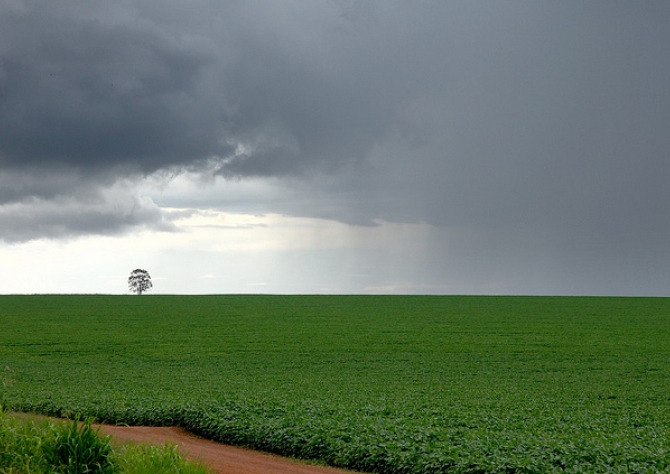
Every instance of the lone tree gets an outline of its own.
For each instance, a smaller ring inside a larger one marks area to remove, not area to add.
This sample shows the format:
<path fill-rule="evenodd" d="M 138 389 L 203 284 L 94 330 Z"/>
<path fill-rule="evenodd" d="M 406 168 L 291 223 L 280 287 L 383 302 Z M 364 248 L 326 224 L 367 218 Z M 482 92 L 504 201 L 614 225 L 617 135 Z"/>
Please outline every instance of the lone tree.
<path fill-rule="evenodd" d="M 146 270 L 140 269 L 134 269 L 131 273 L 128 279 L 128 284 L 129 290 L 136 293 L 140 296 L 143 292 L 152 288 L 152 284 L 150 275 Z"/>

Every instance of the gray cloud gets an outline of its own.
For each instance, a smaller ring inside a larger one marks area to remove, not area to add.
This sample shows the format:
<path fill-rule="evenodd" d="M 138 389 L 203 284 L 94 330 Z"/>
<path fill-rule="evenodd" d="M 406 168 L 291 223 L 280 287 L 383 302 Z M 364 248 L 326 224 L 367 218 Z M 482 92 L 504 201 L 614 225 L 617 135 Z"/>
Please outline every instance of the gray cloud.
<path fill-rule="evenodd" d="M 142 229 L 167 232 L 173 232 L 178 230 L 174 225 L 164 219 L 160 210 L 151 200 L 134 196 L 122 195 L 114 197 L 106 195 L 106 199 L 95 202 L 84 202 L 75 199 L 61 198 L 46 200 L 33 199 L 22 202 L 0 206 L 0 238 L 7 242 L 22 242 L 47 237 L 54 238 L 69 238 L 93 234 L 102 235 L 118 235 L 131 229 L 136 230 Z"/>
<path fill-rule="evenodd" d="M 669 7 L 663 2 L 504 2 L 440 1 L 202 2 L 139 1 L 98 4 L 69 1 L 40 5 L 27 1 L 0 2 L 0 169 L 16 177 L 0 188 L 0 203 L 62 202 L 123 179 L 184 170 L 229 178 L 276 177 L 281 196 L 219 199 L 213 195 L 156 198 L 159 204 L 208 206 L 325 217 L 362 225 L 380 219 L 396 222 L 421 222 L 466 231 L 470 238 L 437 248 L 435 262 L 482 268 L 481 273 L 516 267 L 519 281 L 545 268 L 546 281 L 571 291 L 605 275 L 622 274 L 612 288 L 644 280 L 645 270 L 667 261 L 666 242 L 670 241 L 668 118 L 670 114 Z M 156 223 L 154 213 L 129 224 L 110 218 L 110 228 Z"/>
<path fill-rule="evenodd" d="M 125 168 L 131 171 L 149 172 L 174 164 L 227 152 L 228 147 L 217 142 L 216 125 L 199 88 L 203 71 L 212 60 L 208 55 L 153 30 L 125 24 L 109 25 L 92 18 L 80 18 L 62 13 L 62 6 L 31 5 L 20 11 L 4 11 L 0 19 L 0 163 L 7 168 L 20 168 L 28 166 L 65 167 L 88 173 Z"/>
<path fill-rule="evenodd" d="M 109 6 L 86 6 L 81 13 L 79 1 L 49 6 L 20 1 L 21 9 L 4 5 L 0 28 L 0 163 L 7 168 L 31 166 L 68 167 L 87 174 L 149 172 L 176 166 L 198 166 L 204 162 L 218 161 L 221 173 L 230 176 L 296 174 L 314 166 L 337 167 L 338 162 L 363 159 L 377 137 L 386 132 L 391 112 L 377 84 L 361 79 L 341 51 L 346 34 L 335 27 L 343 21 L 323 14 L 338 11 L 324 5 L 295 9 L 285 23 L 276 23 L 276 14 L 286 16 L 286 8 L 260 4 L 200 5 L 181 6 L 135 2 L 111 11 Z M 330 40 L 341 58 L 325 58 Z"/>

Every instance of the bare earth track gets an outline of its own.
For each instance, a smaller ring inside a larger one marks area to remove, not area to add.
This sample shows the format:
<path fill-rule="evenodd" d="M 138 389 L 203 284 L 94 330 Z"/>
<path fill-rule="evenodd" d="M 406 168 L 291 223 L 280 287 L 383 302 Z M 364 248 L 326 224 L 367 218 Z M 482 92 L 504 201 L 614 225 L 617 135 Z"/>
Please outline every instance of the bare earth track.
<path fill-rule="evenodd" d="M 353 472 L 327 467 L 304 464 L 290 459 L 242 448 L 225 445 L 198 437 L 178 427 L 136 427 L 105 425 L 101 425 L 101 432 L 122 441 L 146 444 L 156 444 L 161 445 L 167 442 L 178 446 L 181 454 L 191 459 L 201 462 L 218 474 L 343 474 Z"/>
<path fill-rule="evenodd" d="M 291 459 L 252 450 L 222 444 L 196 436 L 181 428 L 175 427 L 148 427 L 104 425 L 93 425 L 99 427 L 102 434 L 109 435 L 119 442 L 131 442 L 139 444 L 147 444 L 162 445 L 167 443 L 179 446 L 179 452 L 188 458 L 203 464 L 217 474 L 355 474 L 354 472 L 335 468 L 306 464 Z M 12 412 L 10 416 L 32 419 L 44 419 L 49 418 L 40 415 Z"/>

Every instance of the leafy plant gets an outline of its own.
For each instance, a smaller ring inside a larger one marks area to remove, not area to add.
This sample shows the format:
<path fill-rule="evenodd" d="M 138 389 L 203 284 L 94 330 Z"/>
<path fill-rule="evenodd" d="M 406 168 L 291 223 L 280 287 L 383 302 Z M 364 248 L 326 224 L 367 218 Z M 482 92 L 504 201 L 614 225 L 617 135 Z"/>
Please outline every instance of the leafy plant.
<path fill-rule="evenodd" d="M 10 418 L 6 413 L 0 412 L 0 473 L 14 473 L 18 474 L 27 473 L 35 474 L 49 471 L 46 466 L 41 448 L 42 440 L 42 434 L 48 432 L 49 428 L 47 424 L 37 425 L 33 423 L 26 424 Z"/>
<path fill-rule="evenodd" d="M 6 389 L 12 385 L 11 370 L 10 366 L 5 366 L 0 377 L 0 382 L 2 386 L 2 390 L 0 392 L 0 415 L 2 414 L 5 408 L 6 404 L 5 396 Z"/>
<path fill-rule="evenodd" d="M 99 429 L 92 428 L 90 419 L 83 422 L 76 419 L 56 427 L 54 434 L 43 447 L 47 462 L 56 467 L 57 471 L 64 474 L 110 474 L 116 472 L 112 457 L 112 449 L 109 437 L 102 437 L 99 433 Z"/>
<path fill-rule="evenodd" d="M 122 447 L 118 457 L 118 464 L 123 474 L 152 474 L 156 473 L 165 474 L 207 474 L 207 470 L 202 466 L 196 463 L 184 459 L 180 454 L 177 446 L 166 444 L 162 446 L 142 445 L 126 445 Z"/>

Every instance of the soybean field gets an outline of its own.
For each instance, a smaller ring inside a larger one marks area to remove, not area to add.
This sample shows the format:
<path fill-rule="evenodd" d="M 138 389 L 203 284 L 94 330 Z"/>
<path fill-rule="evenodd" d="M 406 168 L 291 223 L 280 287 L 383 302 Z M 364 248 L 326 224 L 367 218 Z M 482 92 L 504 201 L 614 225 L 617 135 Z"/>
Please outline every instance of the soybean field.
<path fill-rule="evenodd" d="M 37 295 L 33 296 L 0 296 L 0 404 L 6 409 L 60 416 L 94 417 L 101 421 L 151 425 L 180 425 L 193 432 L 215 440 L 367 472 L 390 473 L 464 473 L 629 472 L 670 472 L 670 298 L 435 296 L 163 296 Z"/>

